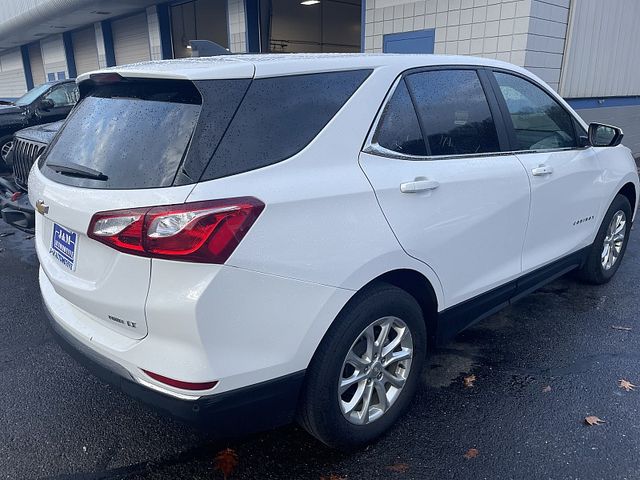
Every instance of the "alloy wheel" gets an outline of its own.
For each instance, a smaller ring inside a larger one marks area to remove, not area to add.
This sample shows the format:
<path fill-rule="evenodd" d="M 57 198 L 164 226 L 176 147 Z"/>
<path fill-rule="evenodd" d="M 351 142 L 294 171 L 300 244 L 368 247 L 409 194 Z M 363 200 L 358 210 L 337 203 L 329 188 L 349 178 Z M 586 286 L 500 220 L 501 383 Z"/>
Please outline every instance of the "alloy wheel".
<path fill-rule="evenodd" d="M 602 252 L 601 253 L 601 264 L 604 271 L 610 270 L 616 263 L 622 251 L 625 239 L 626 229 L 626 215 L 622 210 L 618 210 L 613 216 L 611 221 L 607 230 L 607 234 L 604 239 Z"/>
<path fill-rule="evenodd" d="M 358 425 L 366 425 L 382 417 L 396 401 L 405 385 L 409 375 L 413 356 L 414 347 L 412 335 L 407 325 L 399 318 L 390 316 L 377 319 L 362 331 L 350 348 L 344 361 L 338 385 L 338 399 L 343 416 L 351 423 Z"/>

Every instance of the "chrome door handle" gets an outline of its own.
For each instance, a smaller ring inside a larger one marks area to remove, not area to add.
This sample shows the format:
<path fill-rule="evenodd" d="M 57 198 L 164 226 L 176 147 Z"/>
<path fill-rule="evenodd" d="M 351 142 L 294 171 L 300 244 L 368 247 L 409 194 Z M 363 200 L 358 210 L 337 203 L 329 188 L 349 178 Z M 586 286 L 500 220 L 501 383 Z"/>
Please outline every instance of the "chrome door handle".
<path fill-rule="evenodd" d="M 440 186 L 439 182 L 434 180 L 430 180 L 425 177 L 416 177 L 414 181 L 406 182 L 400 184 L 400 191 L 403 193 L 416 193 L 424 191 L 435 190 Z"/>
<path fill-rule="evenodd" d="M 553 173 L 553 171 L 552 167 L 542 164 L 541 164 L 537 167 L 532 169 L 532 174 L 535 176 L 542 176 L 549 175 Z"/>

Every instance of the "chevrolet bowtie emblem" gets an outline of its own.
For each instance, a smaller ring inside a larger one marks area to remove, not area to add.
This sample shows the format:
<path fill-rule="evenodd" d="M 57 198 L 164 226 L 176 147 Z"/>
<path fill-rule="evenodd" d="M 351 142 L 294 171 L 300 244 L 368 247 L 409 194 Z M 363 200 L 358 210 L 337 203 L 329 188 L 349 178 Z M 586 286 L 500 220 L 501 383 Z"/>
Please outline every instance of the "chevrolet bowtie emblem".
<path fill-rule="evenodd" d="M 45 204 L 43 200 L 38 200 L 36 203 L 36 209 L 39 213 L 43 215 L 47 214 L 49 210 L 49 206 Z"/>

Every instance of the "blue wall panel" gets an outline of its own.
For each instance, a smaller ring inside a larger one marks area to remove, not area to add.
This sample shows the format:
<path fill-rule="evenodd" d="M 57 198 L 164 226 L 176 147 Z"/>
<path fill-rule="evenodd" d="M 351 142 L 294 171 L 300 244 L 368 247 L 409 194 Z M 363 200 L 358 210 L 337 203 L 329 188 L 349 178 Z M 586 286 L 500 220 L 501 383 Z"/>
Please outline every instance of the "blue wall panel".
<path fill-rule="evenodd" d="M 425 29 L 425 30 L 397 33 L 384 35 L 383 40 L 383 51 L 386 53 L 402 53 L 425 54 L 430 54 L 434 53 L 435 34 L 435 29 Z"/>

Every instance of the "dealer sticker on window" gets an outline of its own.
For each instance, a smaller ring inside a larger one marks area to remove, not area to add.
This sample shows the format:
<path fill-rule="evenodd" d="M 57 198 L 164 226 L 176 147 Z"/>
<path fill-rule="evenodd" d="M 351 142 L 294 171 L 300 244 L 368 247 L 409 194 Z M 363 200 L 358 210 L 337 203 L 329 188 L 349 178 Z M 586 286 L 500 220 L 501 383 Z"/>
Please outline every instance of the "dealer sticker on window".
<path fill-rule="evenodd" d="M 54 223 L 53 228 L 53 232 L 50 253 L 52 255 L 66 267 L 73 271 L 75 270 L 75 265 L 77 249 L 77 233 L 71 231 L 59 225 Z"/>

